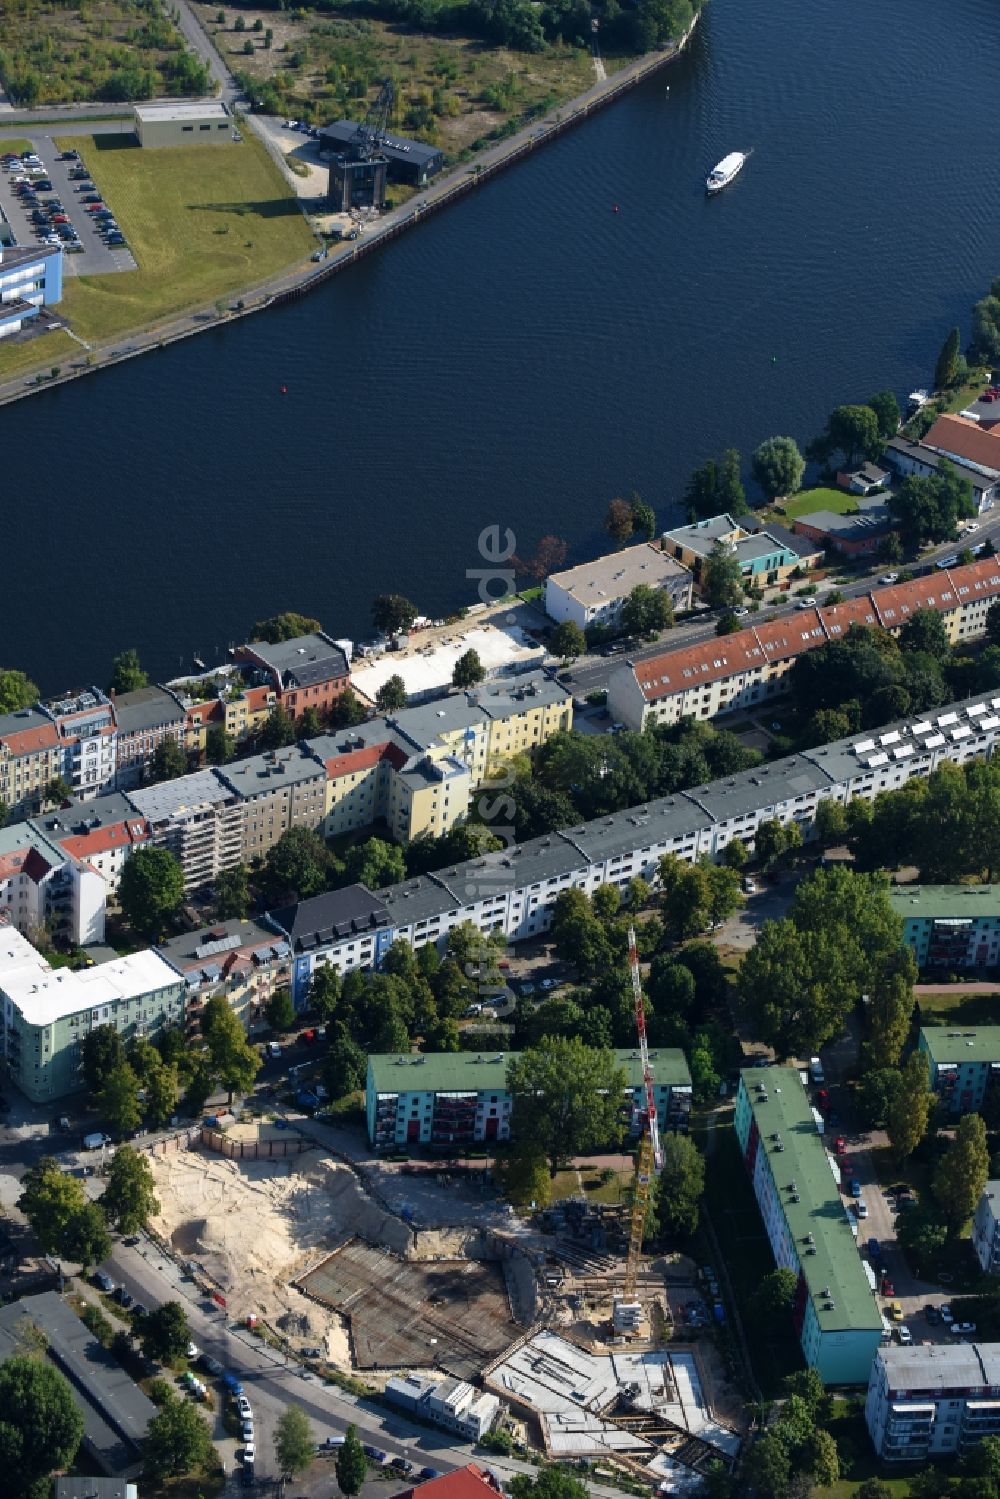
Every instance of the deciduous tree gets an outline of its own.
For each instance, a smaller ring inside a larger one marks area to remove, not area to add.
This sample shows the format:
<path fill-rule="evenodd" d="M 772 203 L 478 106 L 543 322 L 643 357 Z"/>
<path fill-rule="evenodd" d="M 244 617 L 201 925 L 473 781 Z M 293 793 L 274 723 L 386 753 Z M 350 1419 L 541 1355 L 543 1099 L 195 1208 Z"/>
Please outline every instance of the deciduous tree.
<path fill-rule="evenodd" d="M 299 826 L 288 828 L 266 854 L 264 869 L 267 885 L 275 898 L 291 894 L 303 899 L 320 893 L 326 888 L 330 866 L 330 856 L 322 837 L 311 828 Z"/>
<path fill-rule="evenodd" d="M 455 686 L 461 688 L 473 687 L 483 680 L 486 673 L 476 649 L 470 648 L 455 663 L 452 680 Z"/>
<path fill-rule="evenodd" d="M 926 1054 L 915 1050 L 899 1073 L 899 1080 L 890 1098 L 887 1120 L 887 1131 L 890 1144 L 899 1162 L 906 1160 L 920 1143 L 926 1133 L 933 1097 L 928 1088 L 928 1070 Z"/>
<path fill-rule="evenodd" d="M 293 744 L 296 736 L 294 720 L 280 703 L 276 703 L 261 726 L 257 737 L 260 750 L 273 751 Z"/>
<path fill-rule="evenodd" d="M 896 436 L 899 428 L 901 416 L 898 400 L 892 390 L 887 389 L 878 392 L 869 398 L 868 405 L 875 414 L 879 433 L 884 442 L 888 442 Z"/>
<path fill-rule="evenodd" d="M 118 1032 L 112 1024 L 106 1023 L 96 1027 L 85 1036 L 82 1045 L 82 1065 L 84 1078 L 89 1092 L 94 1095 L 101 1090 L 109 1074 L 125 1060 L 124 1045 Z"/>
<path fill-rule="evenodd" d="M 138 651 L 131 647 L 115 656 L 112 665 L 112 673 L 108 688 L 109 693 L 119 695 L 136 691 L 148 686 L 148 677 L 141 665 Z"/>
<path fill-rule="evenodd" d="M 68 1382 L 58 1369 L 46 1359 L 16 1353 L 0 1366 L 0 1468 L 4 1474 L 3 1487 L 12 1499 L 38 1499 L 51 1491 L 50 1474 L 55 1470 L 68 1469 L 75 1459 L 83 1434 L 84 1424 L 82 1412 Z"/>
<path fill-rule="evenodd" d="M 101 1110 L 113 1133 L 120 1137 L 131 1135 L 138 1129 L 142 1119 L 142 1113 L 138 1100 L 139 1079 L 128 1062 L 122 1062 L 109 1073 L 98 1096 Z"/>
<path fill-rule="evenodd" d="M 188 768 L 186 756 L 175 739 L 165 738 L 156 746 L 150 762 L 149 771 L 149 778 L 151 782 L 159 783 L 180 777 L 186 773 Z"/>
<path fill-rule="evenodd" d="M 957 1234 L 975 1211 L 989 1175 L 989 1155 L 985 1124 L 979 1113 L 969 1113 L 960 1119 L 953 1139 L 938 1163 L 933 1176 L 933 1191 L 952 1235 Z"/>
<path fill-rule="evenodd" d="M 802 456 L 793 438 L 785 436 L 775 436 L 762 442 L 752 455 L 751 466 L 754 479 L 771 502 L 778 497 L 790 495 L 799 489 L 805 466 Z"/>
<path fill-rule="evenodd" d="M 668 1135 L 662 1140 L 663 1166 L 657 1181 L 657 1197 L 658 1215 L 661 1231 L 670 1238 L 688 1238 L 696 1232 L 699 1220 L 699 1203 L 704 1191 L 705 1175 L 705 1161 L 690 1137 L 682 1135 Z"/>
<path fill-rule="evenodd" d="M 735 607 L 742 603 L 744 595 L 739 561 L 734 553 L 724 545 L 717 543 L 709 557 L 705 560 L 701 577 L 701 589 L 706 602 L 712 608 Z"/>
<path fill-rule="evenodd" d="M 241 919 L 246 917 L 249 905 L 248 870 L 242 864 L 221 872 L 215 878 L 215 905 L 216 913 L 220 920 Z"/>
<path fill-rule="evenodd" d="M 144 1445 L 144 1450 L 147 1466 L 154 1475 L 161 1478 L 180 1476 L 206 1467 L 214 1458 L 214 1449 L 208 1424 L 195 1405 L 171 1394 L 170 1398 L 150 1421 Z"/>
<path fill-rule="evenodd" d="M 31 706 L 39 699 L 39 688 L 23 671 L 11 668 L 0 668 L 0 713 L 9 714 Z"/>
<path fill-rule="evenodd" d="M 605 517 L 604 528 L 613 540 L 620 544 L 632 537 L 635 522 L 631 506 L 624 499 L 615 498 L 610 501 Z"/>
<path fill-rule="evenodd" d="M 621 1102 L 626 1083 L 624 1070 L 616 1067 L 612 1051 L 587 1048 L 579 1039 L 547 1038 L 509 1062 L 507 1085 L 512 1098 L 518 1138 L 531 1141 L 546 1153 L 552 1177 L 566 1158 L 604 1144 L 614 1144 L 622 1137 Z"/>
<path fill-rule="evenodd" d="M 674 614 L 672 602 L 668 593 L 664 590 L 640 583 L 630 593 L 623 603 L 620 614 L 620 624 L 626 634 L 635 635 L 650 634 L 662 629 L 672 628 L 674 624 Z"/>
<path fill-rule="evenodd" d="M 123 914 L 138 934 L 150 939 L 158 939 L 180 908 L 184 893 L 184 875 L 180 863 L 168 849 L 146 845 L 135 850 L 124 864 L 118 886 L 118 898 Z"/>
<path fill-rule="evenodd" d="M 261 1059 L 257 1051 L 249 1045 L 241 1021 L 223 997 L 221 1006 L 214 1010 L 208 1028 L 205 1033 L 212 1065 L 223 1086 L 228 1090 L 230 1104 L 236 1091 L 245 1092 L 250 1089 L 261 1066 Z"/>
<path fill-rule="evenodd" d="M 296 1013 L 289 988 L 281 987 L 274 992 L 266 1007 L 265 1012 L 268 1023 L 274 1031 L 287 1032 L 295 1025 Z"/>
<path fill-rule="evenodd" d="M 186 1351 L 190 1338 L 190 1331 L 184 1309 L 177 1300 L 168 1300 L 137 1318 L 136 1330 L 144 1355 L 153 1362 L 168 1364 L 180 1358 Z"/>
<path fill-rule="evenodd" d="M 585 653 L 587 646 L 586 638 L 582 629 L 575 621 L 565 620 L 553 629 L 550 641 L 551 654 L 566 658 L 575 658 Z"/>
<path fill-rule="evenodd" d="M 406 707 L 408 698 L 404 681 L 401 675 L 394 673 L 378 688 L 376 695 L 376 705 L 380 713 L 388 713 L 397 711 Z"/>
<path fill-rule="evenodd" d="M 98 1202 L 110 1226 L 124 1234 L 134 1234 L 159 1212 L 160 1205 L 155 1193 L 152 1173 L 147 1156 L 126 1145 L 122 1145 L 115 1151 L 107 1171 L 105 1189 Z"/>
<path fill-rule="evenodd" d="M 324 1065 L 324 1082 L 332 1099 L 339 1099 L 364 1086 L 367 1068 L 367 1057 L 363 1049 L 353 1041 L 343 1026 L 338 1026 L 330 1044 Z"/>
<path fill-rule="evenodd" d="M 279 1419 L 275 1432 L 275 1452 L 281 1474 L 288 1478 L 293 1478 L 310 1466 L 315 1456 L 315 1438 L 311 1424 L 303 1411 L 296 1406 L 287 1406 Z"/>
<path fill-rule="evenodd" d="M 322 626 L 317 619 L 292 611 L 286 611 L 254 624 L 250 633 L 251 642 L 261 641 L 274 644 L 320 631 Z"/>
<path fill-rule="evenodd" d="M 416 606 L 407 598 L 398 594 L 382 594 L 373 599 L 372 612 L 372 619 L 375 628 L 386 635 L 394 635 L 409 629 L 418 614 Z"/>
<path fill-rule="evenodd" d="M 359 1493 L 367 1475 L 367 1460 L 355 1426 L 349 1423 L 345 1435 L 345 1440 L 338 1452 L 335 1465 L 337 1482 L 342 1493 L 351 1499 Z"/>
<path fill-rule="evenodd" d="M 213 724 L 207 729 L 205 748 L 206 761 L 209 765 L 216 766 L 226 764 L 234 758 L 236 750 L 236 742 L 232 734 L 227 731 L 223 724 Z"/>

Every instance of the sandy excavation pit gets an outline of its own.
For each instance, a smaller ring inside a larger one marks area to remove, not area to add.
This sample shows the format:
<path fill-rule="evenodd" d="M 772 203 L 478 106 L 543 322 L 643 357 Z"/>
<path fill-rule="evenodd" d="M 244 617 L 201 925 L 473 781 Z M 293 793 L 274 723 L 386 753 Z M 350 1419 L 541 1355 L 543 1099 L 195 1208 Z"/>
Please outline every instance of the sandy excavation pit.
<path fill-rule="evenodd" d="M 254 1312 L 286 1334 L 294 1345 L 325 1344 L 328 1357 L 341 1367 L 351 1367 L 346 1330 L 338 1314 L 315 1304 L 289 1284 L 332 1250 L 358 1235 L 405 1256 L 413 1242 L 410 1229 L 367 1197 L 352 1172 L 315 1150 L 280 1159 L 231 1161 L 201 1149 L 151 1159 L 161 1211 L 151 1224 L 180 1255 L 196 1264 L 226 1295 L 228 1311 L 235 1320 Z"/>

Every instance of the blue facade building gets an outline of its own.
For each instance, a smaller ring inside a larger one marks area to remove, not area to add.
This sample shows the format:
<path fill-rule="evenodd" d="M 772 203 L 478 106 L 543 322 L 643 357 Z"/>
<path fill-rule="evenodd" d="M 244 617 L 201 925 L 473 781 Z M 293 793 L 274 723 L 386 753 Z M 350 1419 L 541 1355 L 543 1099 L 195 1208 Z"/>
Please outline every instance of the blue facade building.
<path fill-rule="evenodd" d="M 0 245 L 0 338 L 20 332 L 24 325 L 39 316 L 40 307 L 58 304 L 62 295 L 62 246 L 25 247 Z"/>

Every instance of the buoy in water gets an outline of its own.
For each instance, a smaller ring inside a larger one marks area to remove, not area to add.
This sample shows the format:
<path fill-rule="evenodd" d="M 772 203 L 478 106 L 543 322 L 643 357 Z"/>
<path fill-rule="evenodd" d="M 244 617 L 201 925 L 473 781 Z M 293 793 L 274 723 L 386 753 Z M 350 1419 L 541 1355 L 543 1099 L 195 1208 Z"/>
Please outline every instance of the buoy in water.
<path fill-rule="evenodd" d="M 287 394 L 287 386 L 283 385 L 280 388 L 280 394 Z"/>
<path fill-rule="evenodd" d="M 613 205 L 613 212 L 617 214 L 620 210 L 618 204 L 614 204 L 616 205 Z"/>

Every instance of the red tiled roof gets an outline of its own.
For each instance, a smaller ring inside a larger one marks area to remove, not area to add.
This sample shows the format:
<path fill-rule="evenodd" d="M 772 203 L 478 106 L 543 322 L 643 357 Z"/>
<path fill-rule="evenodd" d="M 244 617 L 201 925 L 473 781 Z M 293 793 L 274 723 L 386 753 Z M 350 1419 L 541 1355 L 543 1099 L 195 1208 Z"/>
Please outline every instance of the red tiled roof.
<path fill-rule="evenodd" d="M 633 665 L 634 676 L 646 700 L 653 701 L 783 660 L 789 660 L 830 640 L 842 639 L 852 625 L 898 629 L 914 611 L 930 607 L 947 613 L 977 598 L 1000 598 L 1000 558 L 994 557 L 882 588 L 832 606 L 807 609 L 721 637 L 643 659 Z"/>
<path fill-rule="evenodd" d="M 189 727 L 203 726 L 217 721 L 221 721 L 224 717 L 224 705 L 220 699 L 198 701 L 192 704 L 185 710 L 187 723 Z"/>
<path fill-rule="evenodd" d="M 146 821 L 137 817 L 62 838 L 58 840 L 60 845 L 67 853 L 79 858 L 86 858 L 118 848 L 123 848 L 135 843 L 147 841 L 149 834 L 149 827 Z"/>
<path fill-rule="evenodd" d="M 41 726 L 31 728 L 4 735 L 0 740 L 14 756 L 25 755 L 47 749 L 57 748 L 59 744 L 59 735 L 55 723 L 47 723 Z"/>
<path fill-rule="evenodd" d="M 954 415 L 947 414 L 939 417 L 923 438 L 923 445 L 946 452 L 950 452 L 981 466 L 1000 470 L 1000 434 L 991 430 L 985 430 L 976 423 Z"/>
<path fill-rule="evenodd" d="M 497 1499 L 498 1488 L 485 1471 L 472 1462 L 463 1467 L 444 1474 L 437 1478 L 419 1484 L 419 1499 Z M 411 1487 L 397 1493 L 393 1499 L 410 1499 L 418 1491 Z"/>
<path fill-rule="evenodd" d="M 54 867 L 36 848 L 32 847 L 28 849 L 21 871 L 37 884 Z"/>

